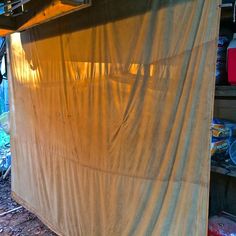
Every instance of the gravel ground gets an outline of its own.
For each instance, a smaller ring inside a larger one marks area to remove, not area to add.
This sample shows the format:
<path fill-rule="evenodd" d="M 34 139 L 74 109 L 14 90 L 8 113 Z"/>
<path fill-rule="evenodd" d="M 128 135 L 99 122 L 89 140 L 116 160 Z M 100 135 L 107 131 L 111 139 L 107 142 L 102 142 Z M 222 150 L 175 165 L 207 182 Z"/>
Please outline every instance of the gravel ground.
<path fill-rule="evenodd" d="M 0 217 L 0 236 L 30 236 L 34 235 L 41 236 L 56 236 L 56 234 L 51 231 L 34 215 L 22 207 L 21 209 Z M 0 179 L 0 214 L 20 206 L 15 202 L 11 198 L 11 181 L 9 176 L 8 178 L 4 180 Z"/>

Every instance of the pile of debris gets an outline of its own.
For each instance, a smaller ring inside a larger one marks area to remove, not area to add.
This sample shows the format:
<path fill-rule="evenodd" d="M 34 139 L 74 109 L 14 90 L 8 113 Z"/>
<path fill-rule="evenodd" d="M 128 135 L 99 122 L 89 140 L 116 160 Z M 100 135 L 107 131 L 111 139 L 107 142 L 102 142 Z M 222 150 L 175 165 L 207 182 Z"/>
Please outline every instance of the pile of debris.
<path fill-rule="evenodd" d="M 9 173 L 10 173 L 11 165 L 11 158 L 10 145 L 10 141 L 9 126 L 10 128 L 9 121 L 9 112 L 6 112 L 0 115 L 0 177 L 3 177 L 4 180 Z"/>

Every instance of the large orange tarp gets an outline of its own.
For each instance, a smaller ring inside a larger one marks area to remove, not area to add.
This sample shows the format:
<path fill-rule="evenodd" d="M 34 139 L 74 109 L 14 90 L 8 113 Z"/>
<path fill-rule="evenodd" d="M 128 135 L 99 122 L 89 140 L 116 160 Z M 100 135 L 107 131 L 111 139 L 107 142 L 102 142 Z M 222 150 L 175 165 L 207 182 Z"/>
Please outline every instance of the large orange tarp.
<path fill-rule="evenodd" d="M 35 28 L 11 35 L 9 48 L 12 73 L 11 88 L 11 122 L 13 169 L 12 185 L 14 198 L 36 214 L 50 227 L 60 235 L 72 236 L 79 235 L 202 235 L 206 234 L 208 210 L 209 173 L 210 157 L 209 153 L 210 129 L 213 106 L 217 33 L 219 24 L 219 15 L 218 0 L 205 0 L 94 0 L 91 7 Z"/>

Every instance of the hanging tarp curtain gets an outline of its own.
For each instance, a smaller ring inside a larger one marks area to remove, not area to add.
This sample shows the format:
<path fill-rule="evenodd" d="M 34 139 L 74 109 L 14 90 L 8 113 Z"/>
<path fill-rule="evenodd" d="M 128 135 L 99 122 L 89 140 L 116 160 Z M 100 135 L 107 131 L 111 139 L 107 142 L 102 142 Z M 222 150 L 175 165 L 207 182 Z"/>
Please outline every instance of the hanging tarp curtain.
<path fill-rule="evenodd" d="M 219 21 L 218 0 L 119 0 L 94 0 L 92 7 L 29 30 L 11 35 L 9 45 L 12 74 L 11 87 L 11 125 L 13 161 L 12 184 L 14 198 L 36 214 L 45 223 L 60 235 L 72 236 L 79 235 L 166 235 L 206 235 L 208 212 L 210 127 L 213 105 L 216 45 Z"/>

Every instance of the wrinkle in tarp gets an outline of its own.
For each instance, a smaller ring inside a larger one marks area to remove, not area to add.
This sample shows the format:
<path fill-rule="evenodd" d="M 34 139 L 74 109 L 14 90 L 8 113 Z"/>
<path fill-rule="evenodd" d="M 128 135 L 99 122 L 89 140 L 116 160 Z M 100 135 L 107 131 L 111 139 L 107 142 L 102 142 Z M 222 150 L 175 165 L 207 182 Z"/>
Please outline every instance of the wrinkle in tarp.
<path fill-rule="evenodd" d="M 15 199 L 33 212 L 52 229 L 60 235 L 189 235 L 205 235 L 207 231 L 210 151 L 209 153 L 210 130 L 213 102 L 215 73 L 216 43 L 219 21 L 219 9 L 216 1 L 194 0 L 140 0 L 122 1 L 108 0 L 104 1 L 94 0 L 93 6 L 40 26 L 11 35 L 9 47 L 12 74 L 11 85 L 11 135 L 13 163 L 12 191 Z"/>

